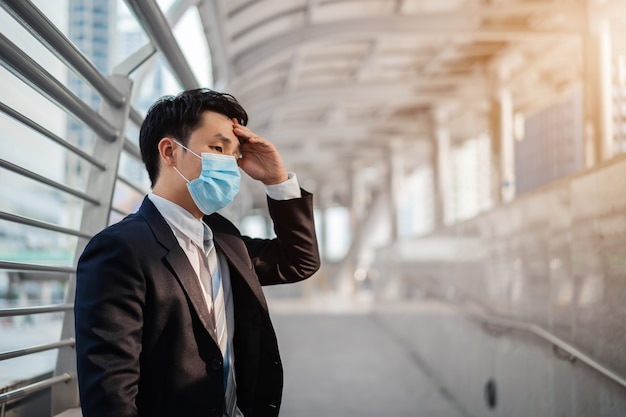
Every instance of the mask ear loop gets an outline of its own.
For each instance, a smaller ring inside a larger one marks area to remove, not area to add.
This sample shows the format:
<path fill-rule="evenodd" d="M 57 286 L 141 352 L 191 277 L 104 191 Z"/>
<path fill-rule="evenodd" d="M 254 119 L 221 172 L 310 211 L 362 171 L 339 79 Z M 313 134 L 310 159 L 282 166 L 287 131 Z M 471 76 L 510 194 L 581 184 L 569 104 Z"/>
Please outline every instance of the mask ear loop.
<path fill-rule="evenodd" d="M 173 140 L 174 142 L 194 155 L 199 158 L 202 159 L 202 157 L 187 147 L 183 145 L 179 142 L 177 140 Z"/>
<path fill-rule="evenodd" d="M 188 184 L 190 181 L 174 166 L 173 165 L 174 170 L 178 173 L 181 178 L 183 178 Z"/>
<path fill-rule="evenodd" d="M 172 139 L 174 143 L 178 144 L 178 145 L 187 150 L 194 155 L 199 158 L 202 159 L 202 157 L 197 154 L 190 149 L 183 145 L 179 142 L 176 140 Z M 173 166 L 174 169 L 186 182 L 187 183 L 191 182 L 178 170 L 176 166 Z"/>

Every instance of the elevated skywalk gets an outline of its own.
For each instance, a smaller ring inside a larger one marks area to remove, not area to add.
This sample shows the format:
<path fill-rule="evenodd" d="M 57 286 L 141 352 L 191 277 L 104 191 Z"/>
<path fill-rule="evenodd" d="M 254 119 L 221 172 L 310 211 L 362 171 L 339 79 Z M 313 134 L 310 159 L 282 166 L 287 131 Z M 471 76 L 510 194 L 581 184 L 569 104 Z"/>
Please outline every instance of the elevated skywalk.
<path fill-rule="evenodd" d="M 285 387 L 281 415 L 295 417 L 311 417 L 326 416 L 349 417 L 401 416 L 412 417 L 464 417 L 469 416 L 449 393 L 445 386 L 441 386 L 426 359 L 417 354 L 417 349 L 404 342 L 387 323 L 389 311 L 371 309 L 353 305 L 346 305 L 342 308 L 329 308 L 322 305 L 286 305 L 279 302 L 274 305 L 274 322 L 279 336 L 285 372 Z M 429 320 L 436 328 L 438 316 L 450 314 L 449 310 L 437 304 L 427 304 L 411 312 L 415 320 Z M 413 329 L 403 329 L 404 334 L 411 333 Z M 429 338 L 428 333 L 422 333 L 423 338 Z"/>
<path fill-rule="evenodd" d="M 349 1 L 111 0 L 0 0 L 0 79 L 0 191 L 0 417 L 80 417 L 74 350 L 73 309 L 76 260 L 90 236 L 132 211 L 149 188 L 136 137 L 146 109 L 158 96 L 209 84 L 195 60 L 203 49 L 213 62 L 214 88 L 233 93 L 248 109 L 253 129 L 276 143 L 288 166 L 315 195 L 324 265 L 322 273 L 303 284 L 266 289 L 286 372 L 282 416 L 532 417 L 626 416 L 626 237 L 626 44 L 623 0 L 556 1 L 388 0 Z M 250 230 L 265 232 L 271 228 L 264 216 L 265 192 L 245 186 L 245 193 L 224 213 L 237 224 L 259 219 Z M 330 249 L 342 236 L 339 230 L 349 234 L 346 255 L 338 260 Z M 195 36 L 180 36 L 178 28 L 190 26 L 188 16 L 195 17 Z M 330 220 L 335 209 L 347 214 L 339 228 Z M 114 44 L 125 49 L 102 69 Z M 197 38 L 204 42 L 201 49 L 188 40 Z"/>

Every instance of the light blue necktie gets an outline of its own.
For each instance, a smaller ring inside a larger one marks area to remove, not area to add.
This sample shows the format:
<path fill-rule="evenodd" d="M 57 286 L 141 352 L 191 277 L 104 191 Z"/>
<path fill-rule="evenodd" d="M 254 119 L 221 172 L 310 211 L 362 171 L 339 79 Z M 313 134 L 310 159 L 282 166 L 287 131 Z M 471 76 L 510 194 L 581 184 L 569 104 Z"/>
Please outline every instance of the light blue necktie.
<path fill-rule="evenodd" d="M 230 349 L 228 341 L 228 336 L 227 321 L 223 286 L 221 276 L 217 255 L 211 233 L 206 225 L 204 225 L 204 245 L 207 256 L 208 267 L 212 285 L 213 308 L 218 344 L 223 356 L 225 403 L 225 408 L 229 417 L 235 417 L 236 401 L 236 385 L 234 379 L 234 373 L 231 366 Z"/>

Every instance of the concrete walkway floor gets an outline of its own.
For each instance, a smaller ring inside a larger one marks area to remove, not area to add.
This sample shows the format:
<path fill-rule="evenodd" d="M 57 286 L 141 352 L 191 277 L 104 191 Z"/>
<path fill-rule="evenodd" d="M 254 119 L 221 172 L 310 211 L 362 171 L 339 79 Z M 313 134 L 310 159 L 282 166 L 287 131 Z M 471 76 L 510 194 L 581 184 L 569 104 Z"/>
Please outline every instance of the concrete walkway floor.
<path fill-rule="evenodd" d="M 431 375 L 426 364 L 395 337 L 376 316 L 367 312 L 323 312 L 277 308 L 271 312 L 278 335 L 285 372 L 285 384 L 281 417 L 465 417 L 464 413 L 446 393 L 445 387 L 439 386 Z"/>

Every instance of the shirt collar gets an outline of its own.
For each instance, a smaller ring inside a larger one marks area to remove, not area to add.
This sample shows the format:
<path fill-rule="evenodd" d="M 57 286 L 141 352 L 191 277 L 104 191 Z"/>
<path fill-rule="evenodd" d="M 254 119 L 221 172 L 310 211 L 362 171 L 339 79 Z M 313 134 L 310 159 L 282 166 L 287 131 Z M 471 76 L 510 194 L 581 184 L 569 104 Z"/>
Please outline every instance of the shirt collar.
<path fill-rule="evenodd" d="M 151 192 L 148 197 L 171 227 L 176 229 L 200 248 L 204 248 L 204 231 L 206 226 L 209 235 L 212 239 L 212 232 L 208 226 L 202 221 L 197 219 L 187 210 L 173 202 Z"/>

